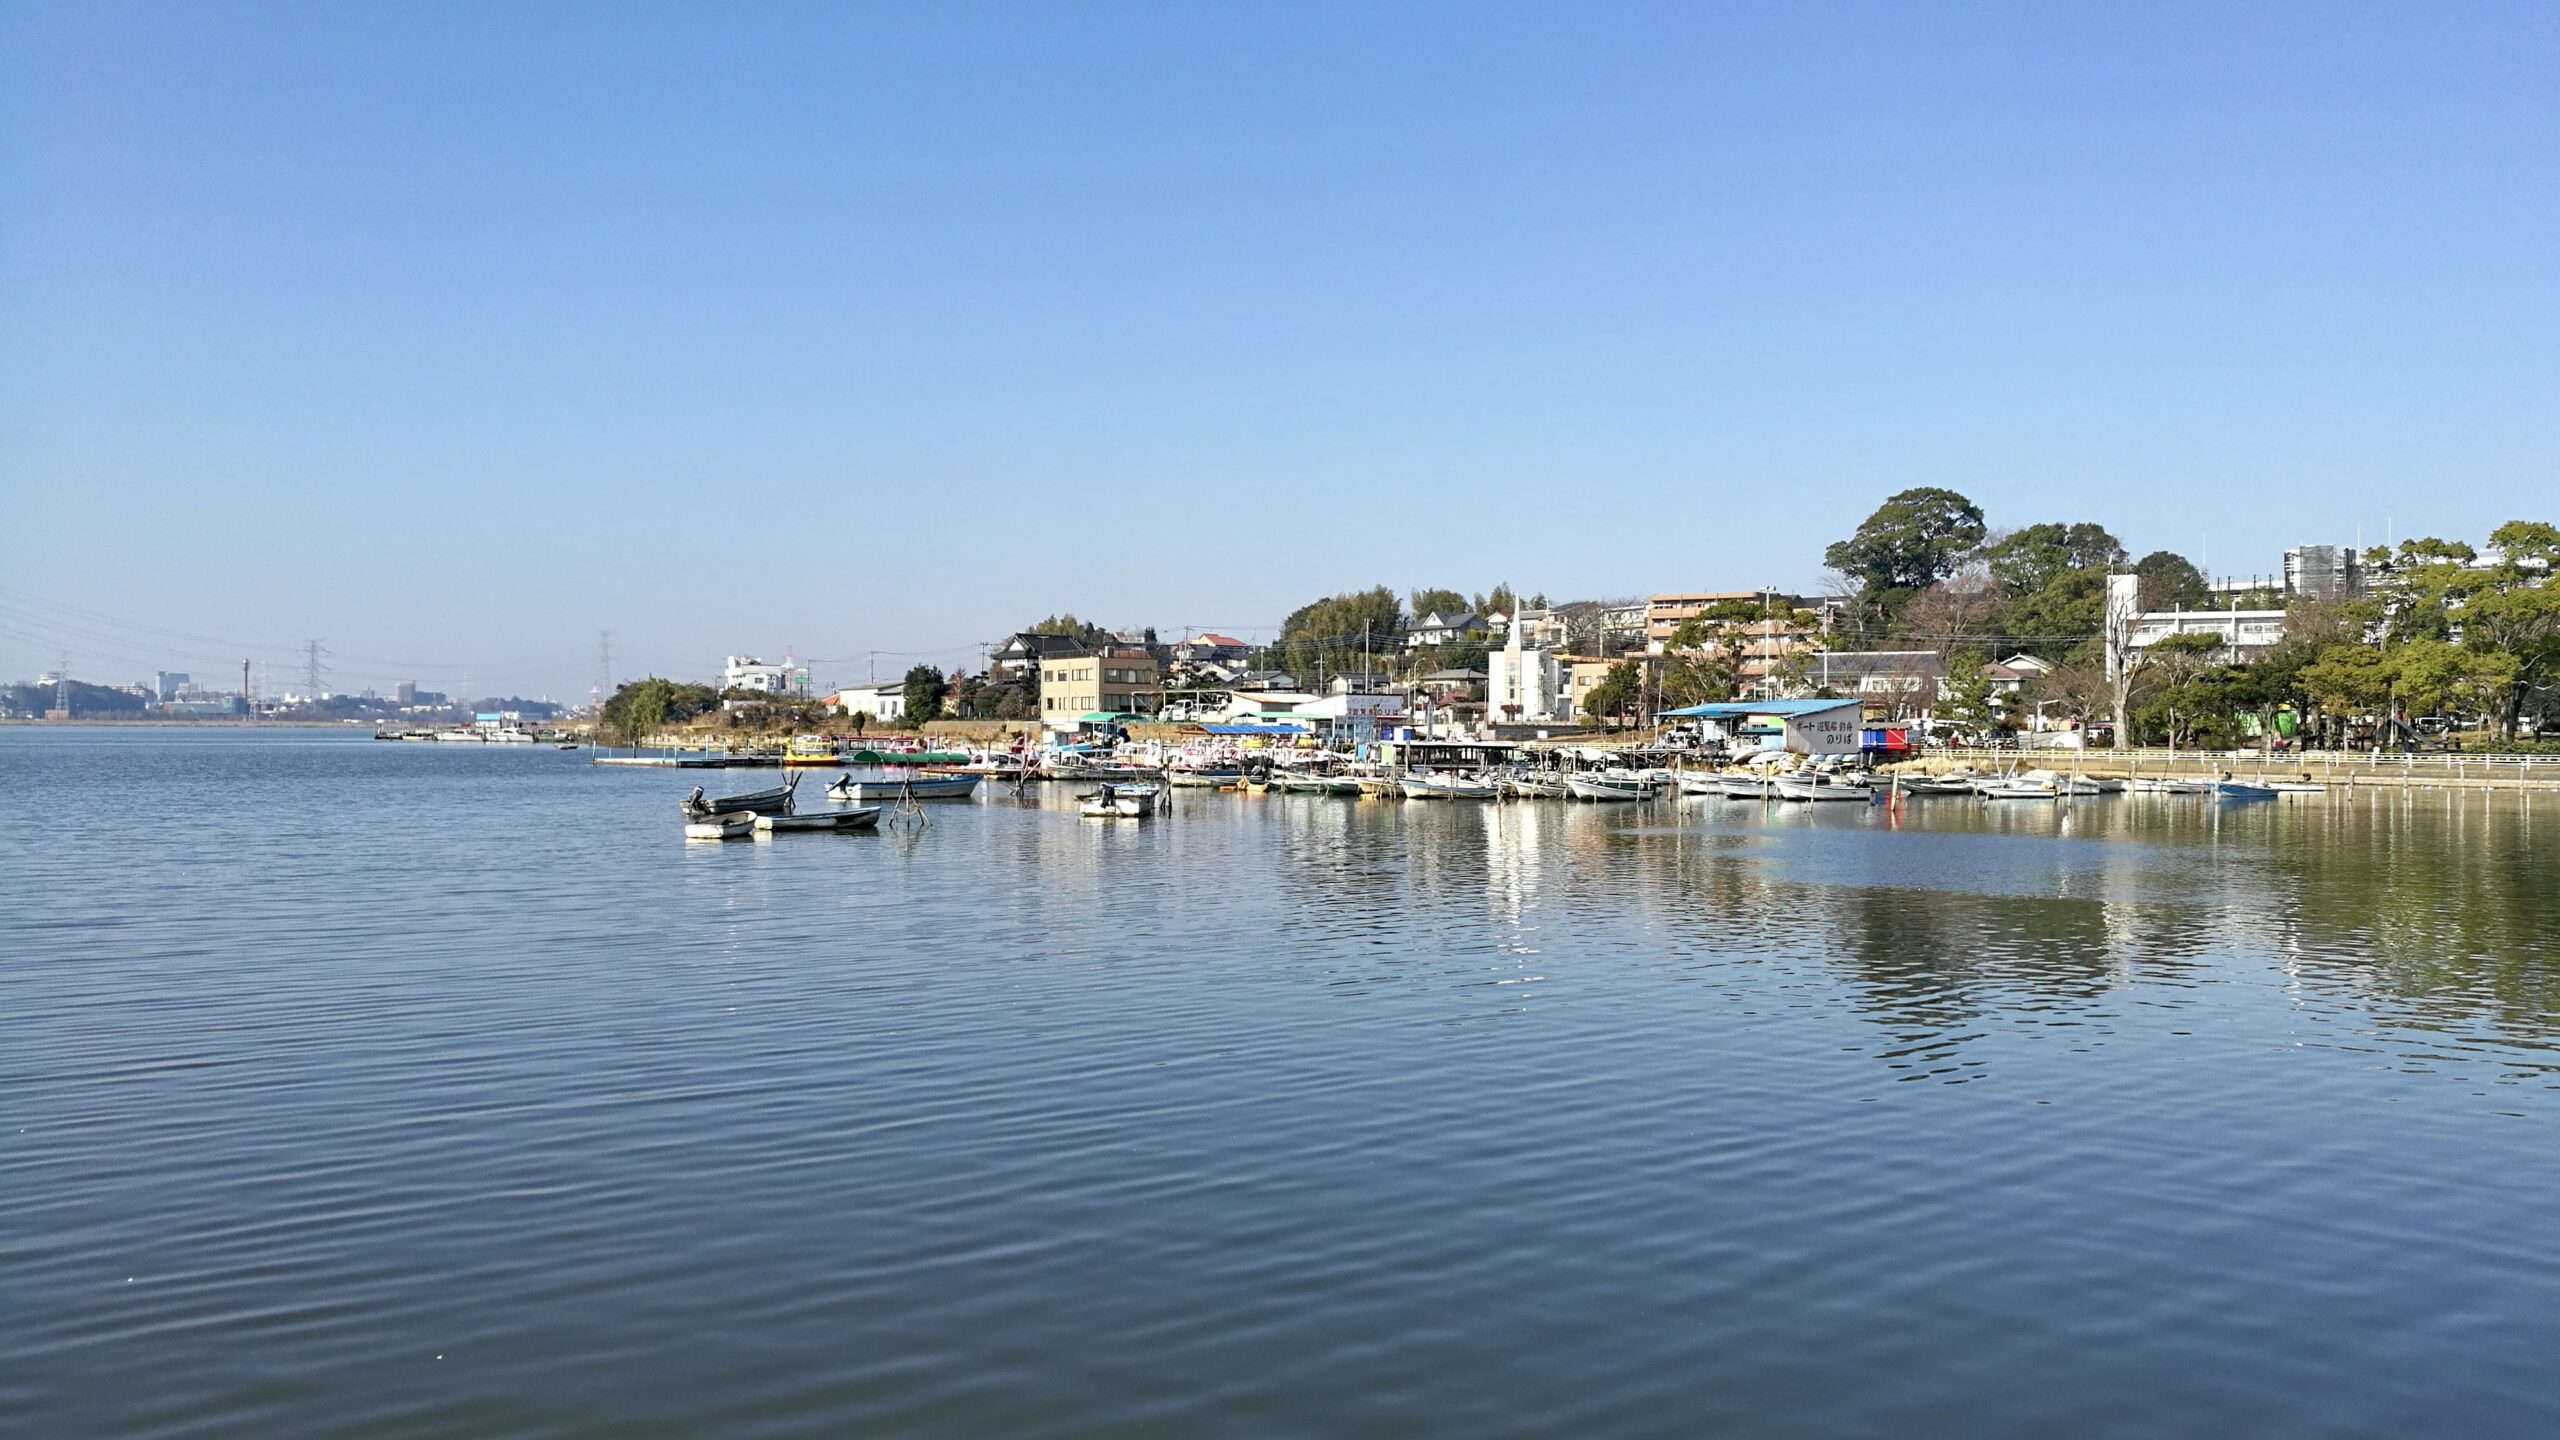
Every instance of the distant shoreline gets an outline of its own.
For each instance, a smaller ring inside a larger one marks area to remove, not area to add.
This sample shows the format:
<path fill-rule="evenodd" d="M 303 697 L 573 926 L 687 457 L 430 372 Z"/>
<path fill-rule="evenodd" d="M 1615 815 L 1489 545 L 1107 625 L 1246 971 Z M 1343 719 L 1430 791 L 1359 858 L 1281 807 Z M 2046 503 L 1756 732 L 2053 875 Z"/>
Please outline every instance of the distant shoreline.
<path fill-rule="evenodd" d="M 30 728 L 197 728 L 233 730 L 275 728 L 341 730 L 369 734 L 381 727 L 373 721 L 265 720 L 245 721 L 240 719 L 157 717 L 122 719 L 102 717 L 78 717 L 67 720 L 16 718 L 0 719 L 0 726 Z"/>

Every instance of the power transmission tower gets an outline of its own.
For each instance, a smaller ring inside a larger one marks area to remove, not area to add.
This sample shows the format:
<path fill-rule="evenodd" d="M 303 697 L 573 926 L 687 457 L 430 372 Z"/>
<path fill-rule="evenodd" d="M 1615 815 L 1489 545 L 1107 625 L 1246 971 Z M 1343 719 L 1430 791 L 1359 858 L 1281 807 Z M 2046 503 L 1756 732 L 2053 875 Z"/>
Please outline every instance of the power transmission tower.
<path fill-rule="evenodd" d="M 316 704 L 321 697 L 321 678 L 323 669 L 321 658 L 324 652 L 321 639 L 312 639 L 306 642 L 306 703 Z"/>
<path fill-rule="evenodd" d="M 70 707 L 70 659 L 67 651 L 62 654 L 57 677 L 55 708 L 68 718 Z"/>

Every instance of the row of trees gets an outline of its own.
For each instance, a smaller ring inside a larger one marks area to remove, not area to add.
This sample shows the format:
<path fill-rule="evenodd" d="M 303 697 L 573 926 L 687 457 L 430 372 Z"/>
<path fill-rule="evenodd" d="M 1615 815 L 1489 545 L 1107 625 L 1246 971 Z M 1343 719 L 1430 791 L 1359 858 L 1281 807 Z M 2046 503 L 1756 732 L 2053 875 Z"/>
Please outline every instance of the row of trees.
<path fill-rule="evenodd" d="M 2369 594 L 2348 604 L 2297 602 L 2289 607 L 2285 639 L 2255 661 L 2231 664 L 2214 636 L 2174 636 L 2142 652 L 2135 681 L 2134 724 L 2141 734 L 2206 745 L 2232 740 L 2254 715 L 2262 731 L 2280 710 L 2293 709 L 2313 735 L 2334 743 L 2349 735 L 2385 744 L 2412 739 L 2411 723 L 2420 718 L 2481 719 L 2502 738 L 2515 738 L 2528 714 L 2540 720 L 2560 707 L 2560 531 L 2541 522 L 2514 521 L 2492 531 L 2488 559 L 2465 543 L 2423 539 L 2365 553 Z"/>
<path fill-rule="evenodd" d="M 1315 675 L 1399 669 L 1405 634 L 1413 623 L 1435 613 L 1443 616 L 1507 614 L 1523 602 L 1530 609 L 1547 609 L 1547 598 L 1542 594 L 1520 599 L 1506 582 L 1472 596 L 1454 589 L 1435 587 L 1414 588 L 1401 599 L 1391 587 L 1381 585 L 1320 598 L 1290 613 L 1264 656 L 1270 664 L 1311 680 Z M 1414 659 L 1422 669 L 1482 667 L 1489 637 L 1476 637 L 1422 650 Z"/>
<path fill-rule="evenodd" d="M 2237 597 L 2243 608 L 2288 608 L 2285 640 L 2255 661 L 2234 663 L 2217 636 L 2177 636 L 2136 653 L 2112 675 L 2105 669 L 2108 576 L 2137 574 L 2141 610 L 2206 607 L 2214 598 L 2198 566 L 2165 549 L 2134 559 L 2102 525 L 2053 521 L 1994 532 L 1974 503 L 1951 489 L 1917 488 L 1894 495 L 1825 555 L 1849 604 L 1832 642 L 1839 649 L 1935 649 L 1944 655 L 1955 712 L 1989 711 L 1976 680 L 1982 662 L 2022 651 L 2055 665 L 2035 698 L 2060 702 L 2082 716 L 2110 715 L 2139 737 L 2202 744 L 2230 739 L 2254 714 L 2263 726 L 2288 707 L 2332 738 L 2363 718 L 2404 724 L 2413 717 L 2449 713 L 2486 715 L 2502 734 L 2513 736 L 2524 714 L 2549 709 L 2560 658 L 2560 530 L 2541 522 L 2513 521 L 2490 533 L 2487 555 L 2463 542 L 2424 538 L 2364 554 L 2368 597 L 2340 605 L 2267 593 Z"/>

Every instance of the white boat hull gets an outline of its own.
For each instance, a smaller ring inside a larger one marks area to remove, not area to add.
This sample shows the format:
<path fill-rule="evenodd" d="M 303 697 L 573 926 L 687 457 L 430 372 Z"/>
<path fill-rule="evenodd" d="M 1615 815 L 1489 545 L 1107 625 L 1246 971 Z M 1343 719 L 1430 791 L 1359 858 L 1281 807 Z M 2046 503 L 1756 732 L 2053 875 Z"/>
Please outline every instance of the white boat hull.
<path fill-rule="evenodd" d="M 756 816 L 752 829 L 761 833 L 875 828 L 882 811 L 877 807 L 857 807 L 845 809 L 824 810 L 784 815 L 765 814 Z"/>
<path fill-rule="evenodd" d="M 1408 799 L 1442 799 L 1491 800 L 1499 798 L 1499 788 L 1493 781 L 1451 777 L 1409 777 L 1401 781 L 1403 792 Z"/>

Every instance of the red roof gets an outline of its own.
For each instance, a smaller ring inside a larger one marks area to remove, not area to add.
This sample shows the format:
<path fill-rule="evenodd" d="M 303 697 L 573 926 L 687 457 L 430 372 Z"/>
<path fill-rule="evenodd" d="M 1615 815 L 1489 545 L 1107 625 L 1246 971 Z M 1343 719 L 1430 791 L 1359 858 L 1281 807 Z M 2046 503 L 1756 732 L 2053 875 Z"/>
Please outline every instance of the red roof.
<path fill-rule="evenodd" d="M 1205 633 L 1196 637 L 1194 643 L 1223 648 L 1249 648 L 1244 641 L 1212 633 Z"/>

